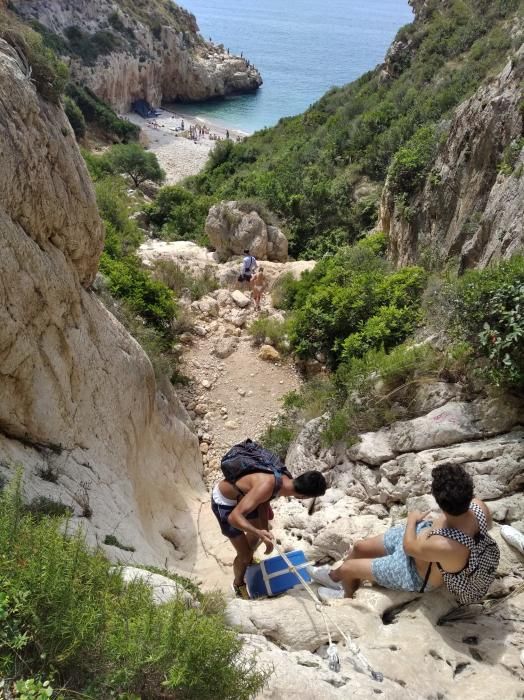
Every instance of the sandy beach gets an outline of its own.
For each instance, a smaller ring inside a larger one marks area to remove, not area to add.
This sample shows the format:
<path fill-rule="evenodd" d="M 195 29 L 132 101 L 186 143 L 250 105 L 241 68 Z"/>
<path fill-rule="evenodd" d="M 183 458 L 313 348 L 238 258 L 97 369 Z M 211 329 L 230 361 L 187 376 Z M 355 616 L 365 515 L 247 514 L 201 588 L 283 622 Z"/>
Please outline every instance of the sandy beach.
<path fill-rule="evenodd" d="M 150 150 L 156 154 L 160 164 L 166 173 L 166 184 L 174 184 L 187 177 L 196 174 L 202 170 L 212 149 L 218 140 L 227 138 L 227 130 L 231 139 L 235 141 L 244 138 L 247 133 L 225 127 L 200 118 L 187 117 L 174 111 L 159 108 L 160 114 L 157 118 L 144 119 L 134 112 L 123 115 L 128 120 L 140 126 L 142 130 L 142 141 Z"/>

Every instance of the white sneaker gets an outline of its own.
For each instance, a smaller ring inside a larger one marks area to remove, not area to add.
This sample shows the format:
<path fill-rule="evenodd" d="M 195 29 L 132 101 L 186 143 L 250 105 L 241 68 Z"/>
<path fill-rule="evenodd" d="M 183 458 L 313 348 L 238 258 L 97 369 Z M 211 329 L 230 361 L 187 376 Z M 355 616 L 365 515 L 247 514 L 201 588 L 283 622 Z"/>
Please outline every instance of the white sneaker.
<path fill-rule="evenodd" d="M 506 525 L 501 526 L 501 534 L 505 541 L 520 552 L 522 554 L 524 554 L 524 534 L 512 526 Z"/>
<path fill-rule="evenodd" d="M 323 601 L 328 601 L 342 599 L 344 598 L 344 592 L 342 588 L 335 590 L 333 588 L 319 587 L 318 592 L 319 598 Z"/>
<path fill-rule="evenodd" d="M 333 581 L 329 575 L 330 567 L 326 565 L 322 566 L 315 566 L 309 565 L 305 568 L 315 582 L 332 589 L 338 590 L 342 590 L 342 584 Z"/>

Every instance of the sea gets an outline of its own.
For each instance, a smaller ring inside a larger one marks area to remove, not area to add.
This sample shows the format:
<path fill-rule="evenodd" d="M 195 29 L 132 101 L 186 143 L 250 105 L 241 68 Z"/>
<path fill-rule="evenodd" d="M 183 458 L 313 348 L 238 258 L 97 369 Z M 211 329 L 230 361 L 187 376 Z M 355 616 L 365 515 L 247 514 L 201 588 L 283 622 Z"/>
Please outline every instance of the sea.
<path fill-rule="evenodd" d="M 281 117 L 295 115 L 304 111 L 333 86 L 340 86 L 352 81 L 381 62 L 398 29 L 412 20 L 412 12 L 406 0 L 177 0 L 195 15 L 202 35 L 249 59 L 260 71 L 265 84 L 254 94 L 239 96 L 197 105 L 186 105 L 177 111 L 249 133 L 276 124 Z"/>

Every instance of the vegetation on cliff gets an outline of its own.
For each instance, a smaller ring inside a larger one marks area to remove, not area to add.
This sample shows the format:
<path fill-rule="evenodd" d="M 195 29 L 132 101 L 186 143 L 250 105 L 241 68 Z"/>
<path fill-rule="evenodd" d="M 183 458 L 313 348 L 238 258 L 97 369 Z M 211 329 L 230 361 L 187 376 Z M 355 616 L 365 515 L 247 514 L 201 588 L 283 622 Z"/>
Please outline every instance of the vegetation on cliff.
<path fill-rule="evenodd" d="M 348 86 L 333 89 L 302 115 L 281 120 L 275 128 L 261 131 L 240 144 L 219 143 L 204 173 L 190 180 L 188 186 L 195 194 L 221 199 L 261 198 L 282 220 L 290 236 L 290 251 L 293 256 L 317 257 L 354 241 L 375 224 L 381 187 L 389 170 L 399 198 L 418 187 L 430 165 L 435 146 L 445 131 L 447 118 L 453 109 L 503 63 L 520 42 L 518 25 L 522 23 L 522 3 L 517 0 L 454 0 L 445 3 L 429 0 L 424 18 L 401 29 L 397 37 L 401 47 L 385 64 L 385 68 L 370 72 Z"/>
<path fill-rule="evenodd" d="M 216 595 L 205 596 L 192 586 L 191 591 L 199 603 L 199 607 L 189 607 L 182 597 L 161 605 L 154 604 L 150 587 L 138 581 L 126 584 L 100 551 L 90 551 L 80 530 L 73 532 L 68 522 L 58 518 L 29 513 L 22 503 L 20 481 L 16 480 L 0 494 L 0 677 L 7 693 L 16 686 L 18 696 L 34 700 L 53 696 L 64 700 L 77 697 L 134 699 L 173 698 L 191 700 L 246 700 L 253 697 L 264 681 L 264 674 L 255 669 L 254 660 L 242 655 L 242 641 L 223 622 L 223 603 Z M 187 586 L 189 582 L 179 579 L 178 584 Z"/>

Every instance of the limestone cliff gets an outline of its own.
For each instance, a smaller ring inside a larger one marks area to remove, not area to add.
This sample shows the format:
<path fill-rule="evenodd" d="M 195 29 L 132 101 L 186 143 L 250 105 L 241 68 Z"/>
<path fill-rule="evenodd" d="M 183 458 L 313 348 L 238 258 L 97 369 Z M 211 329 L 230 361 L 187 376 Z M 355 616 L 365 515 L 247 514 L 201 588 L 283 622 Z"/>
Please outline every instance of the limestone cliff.
<path fill-rule="evenodd" d="M 524 247 L 524 127 L 522 107 L 522 81 L 524 74 L 524 48 L 500 73 L 456 110 L 446 136 L 439 148 L 421 190 L 400 206 L 387 181 L 382 197 L 379 226 L 390 236 L 390 258 L 399 266 L 408 264 L 426 256 L 437 262 L 453 256 L 458 258 L 462 267 L 485 266 L 493 259 L 509 256 Z"/>
<path fill-rule="evenodd" d="M 103 244 L 103 233 L 89 176 L 75 143 L 73 132 L 61 108 L 42 100 L 15 53 L 4 44 L 0 48 L 0 151 L 3 172 L 10 176 L 0 178 L 0 469 L 2 481 L 12 476 L 17 464 L 23 467 L 28 498 L 45 497 L 73 507 L 73 522 L 85 527 L 90 541 L 102 543 L 108 534 L 137 551 L 133 556 L 110 546 L 106 551 L 116 558 L 128 557 L 155 564 L 179 562 L 189 572 L 198 550 L 195 524 L 201 496 L 205 495 L 200 475 L 202 468 L 197 438 L 192 433 L 189 419 L 170 388 L 158 390 L 150 363 L 142 350 L 90 290 Z"/>
<path fill-rule="evenodd" d="M 218 46 L 204 40 L 200 34 L 194 16 L 168 0 L 159 0 L 131 2 L 124 0 L 89 0 L 85 2 L 66 0 L 15 0 L 11 4 L 24 20 L 36 21 L 50 32 L 55 45 L 70 62 L 72 77 L 91 88 L 98 96 L 120 111 L 126 111 L 134 99 L 144 98 L 154 105 L 158 105 L 163 101 L 198 101 L 256 90 L 262 82 L 259 72 L 243 58 L 229 54 L 223 46 Z"/>

